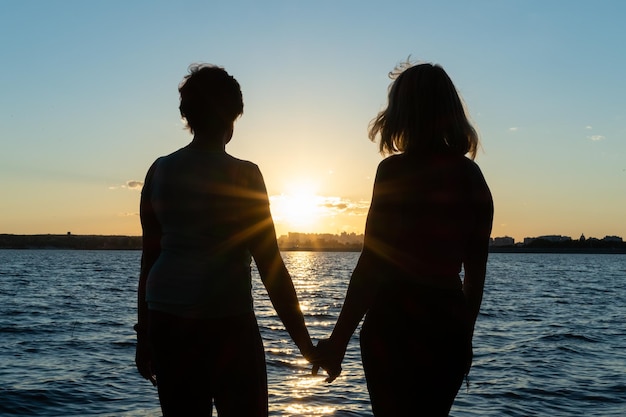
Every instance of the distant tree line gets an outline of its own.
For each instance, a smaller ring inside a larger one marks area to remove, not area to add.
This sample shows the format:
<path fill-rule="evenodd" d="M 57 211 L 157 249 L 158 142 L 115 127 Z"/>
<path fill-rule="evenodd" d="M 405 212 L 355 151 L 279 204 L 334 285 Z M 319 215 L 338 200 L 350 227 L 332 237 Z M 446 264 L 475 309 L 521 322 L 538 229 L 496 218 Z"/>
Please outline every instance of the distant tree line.
<path fill-rule="evenodd" d="M 74 235 L 69 233 L 65 235 L 44 234 L 40 235 L 22 235 L 0 234 L 0 249 L 69 249 L 92 250 L 134 250 L 141 249 L 142 245 L 142 236 L 119 236 L 113 235 L 109 236 L 91 235 Z"/>
<path fill-rule="evenodd" d="M 524 243 L 520 243 L 508 245 L 493 245 L 489 247 L 490 252 L 511 253 L 607 253 L 622 254 L 626 253 L 626 243 L 619 238 L 614 239 L 608 238 L 601 239 L 580 237 L 582 238 L 578 240 L 574 240 L 570 238 L 566 238 L 558 240 L 547 238 L 534 238 Z"/>
<path fill-rule="evenodd" d="M 531 242 L 524 244 L 525 247 L 532 248 L 626 248 L 626 242 L 592 238 L 573 240 L 575 239 L 555 242 L 545 239 L 537 238 Z"/>

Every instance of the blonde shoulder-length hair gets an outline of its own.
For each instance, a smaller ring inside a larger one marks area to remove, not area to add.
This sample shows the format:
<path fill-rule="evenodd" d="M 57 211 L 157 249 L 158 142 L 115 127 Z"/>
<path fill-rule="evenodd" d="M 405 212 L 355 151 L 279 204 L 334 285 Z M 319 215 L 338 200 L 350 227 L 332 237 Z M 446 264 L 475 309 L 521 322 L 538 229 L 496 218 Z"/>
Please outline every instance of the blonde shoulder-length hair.
<path fill-rule="evenodd" d="M 369 127 L 369 137 L 373 142 L 380 135 L 379 151 L 384 155 L 404 152 L 425 154 L 440 153 L 468 154 L 471 159 L 475 158 L 479 144 L 478 134 L 470 122 L 463 103 L 452 81 L 441 66 L 428 63 L 413 64 L 407 61 L 395 68 L 389 75 L 393 81 L 389 88 L 387 107 L 372 120 Z"/>

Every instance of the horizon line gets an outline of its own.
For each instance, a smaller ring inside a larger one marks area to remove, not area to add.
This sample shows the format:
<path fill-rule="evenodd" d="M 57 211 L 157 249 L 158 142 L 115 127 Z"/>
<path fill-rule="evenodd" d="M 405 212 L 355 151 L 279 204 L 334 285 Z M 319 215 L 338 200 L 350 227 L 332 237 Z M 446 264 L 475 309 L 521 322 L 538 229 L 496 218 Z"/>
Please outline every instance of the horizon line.
<path fill-rule="evenodd" d="M 96 234 L 92 233 L 76 234 L 69 231 L 65 233 L 0 233 L 0 236 L 90 236 L 113 237 L 142 237 L 141 233 L 137 235 L 131 234 Z M 283 236 L 287 236 L 290 234 L 315 235 L 326 235 L 341 236 L 342 233 L 345 233 L 349 235 L 354 234 L 358 236 L 364 235 L 364 232 L 356 233 L 358 232 L 343 232 L 337 233 L 325 232 L 300 232 L 290 231 L 285 234 L 277 235 L 277 239 Z M 575 240 L 571 236 L 555 234 L 543 234 L 545 235 L 530 236 L 526 236 L 522 239 L 536 239 L 544 237 L 556 237 L 569 238 Z M 506 235 L 502 236 L 490 236 L 490 239 L 503 238 L 515 239 L 516 238 Z M 587 236 L 583 233 L 580 235 L 586 239 L 601 239 L 594 236 Z M 611 237 L 622 237 L 618 235 L 606 235 L 602 238 Z"/>

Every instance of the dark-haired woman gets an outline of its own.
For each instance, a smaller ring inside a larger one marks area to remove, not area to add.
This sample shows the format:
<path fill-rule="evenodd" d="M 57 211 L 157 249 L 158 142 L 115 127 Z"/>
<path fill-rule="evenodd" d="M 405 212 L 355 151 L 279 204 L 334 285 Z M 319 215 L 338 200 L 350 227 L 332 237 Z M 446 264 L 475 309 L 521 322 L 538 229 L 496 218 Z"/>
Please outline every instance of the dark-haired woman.
<path fill-rule="evenodd" d="M 190 144 L 166 156 L 158 158 L 148 170 L 141 197 L 140 212 L 143 234 L 143 249 L 138 295 L 138 337 L 136 363 L 140 374 L 157 385 L 164 417 L 210 415 L 214 405 L 219 416 L 268 416 L 268 392 L 264 348 L 253 308 L 251 289 L 251 262 L 253 258 L 278 315 L 303 355 L 309 359 L 313 348 L 291 279 L 279 252 L 264 181 L 257 165 L 231 156 L 224 150 L 233 135 L 234 122 L 243 112 L 243 101 L 239 83 L 222 68 L 210 65 L 192 66 L 180 86 L 180 112 L 193 136 Z"/>

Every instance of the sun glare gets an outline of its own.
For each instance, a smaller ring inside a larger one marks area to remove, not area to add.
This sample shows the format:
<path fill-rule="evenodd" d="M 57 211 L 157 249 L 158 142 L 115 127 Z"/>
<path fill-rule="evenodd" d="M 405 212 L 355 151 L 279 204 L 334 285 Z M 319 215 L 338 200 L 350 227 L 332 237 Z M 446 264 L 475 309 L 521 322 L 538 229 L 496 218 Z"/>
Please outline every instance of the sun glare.
<path fill-rule="evenodd" d="M 320 218 L 322 197 L 316 194 L 317 188 L 315 183 L 308 181 L 291 182 L 286 188 L 286 192 L 277 196 L 271 197 L 271 208 L 273 216 L 277 222 L 285 223 L 296 230 L 301 231 L 310 231 L 313 229 Z"/>

